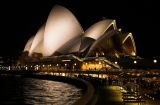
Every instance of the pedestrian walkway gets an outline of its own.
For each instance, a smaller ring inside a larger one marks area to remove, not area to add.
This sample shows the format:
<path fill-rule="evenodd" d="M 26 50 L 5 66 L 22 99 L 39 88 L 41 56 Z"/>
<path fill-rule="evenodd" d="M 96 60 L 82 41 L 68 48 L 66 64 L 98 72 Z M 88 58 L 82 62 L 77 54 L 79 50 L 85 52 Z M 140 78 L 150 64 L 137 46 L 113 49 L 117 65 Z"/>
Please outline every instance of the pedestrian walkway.
<path fill-rule="evenodd" d="M 122 94 L 120 90 L 119 86 L 106 86 L 104 87 L 100 89 L 99 88 L 98 95 L 98 99 L 96 104 L 94 105 L 124 105 L 122 97 Z M 144 103 L 125 103 L 125 105 L 160 105 L 160 104 L 159 100 L 154 100 L 147 98 L 145 98 L 146 102 Z"/>
<path fill-rule="evenodd" d="M 107 87 L 103 87 L 103 88 L 99 90 L 99 95 L 96 105 L 123 105 L 122 95 L 118 86 L 105 86 Z"/>

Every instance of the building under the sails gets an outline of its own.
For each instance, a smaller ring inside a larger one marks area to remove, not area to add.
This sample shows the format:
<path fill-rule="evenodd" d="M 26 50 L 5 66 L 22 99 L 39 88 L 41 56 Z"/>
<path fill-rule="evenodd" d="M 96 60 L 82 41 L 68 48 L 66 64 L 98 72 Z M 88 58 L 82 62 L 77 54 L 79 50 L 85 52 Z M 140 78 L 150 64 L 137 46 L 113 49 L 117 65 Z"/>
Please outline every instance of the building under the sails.
<path fill-rule="evenodd" d="M 32 36 L 28 41 L 25 46 L 23 53 L 18 62 L 18 64 L 23 65 L 27 65 L 31 67 L 41 68 L 46 69 L 50 66 L 50 69 L 70 69 L 93 70 L 107 70 L 113 68 L 119 68 L 118 64 L 114 62 L 114 59 L 123 56 L 136 56 L 136 48 L 134 40 L 132 33 L 123 33 L 118 29 L 116 25 L 116 21 L 111 19 L 104 19 L 95 23 L 90 27 L 84 31 L 82 27 L 74 15 L 67 9 L 61 6 L 56 5 L 51 11 L 49 15 L 46 23 L 42 26 L 40 28 L 35 35 Z"/>

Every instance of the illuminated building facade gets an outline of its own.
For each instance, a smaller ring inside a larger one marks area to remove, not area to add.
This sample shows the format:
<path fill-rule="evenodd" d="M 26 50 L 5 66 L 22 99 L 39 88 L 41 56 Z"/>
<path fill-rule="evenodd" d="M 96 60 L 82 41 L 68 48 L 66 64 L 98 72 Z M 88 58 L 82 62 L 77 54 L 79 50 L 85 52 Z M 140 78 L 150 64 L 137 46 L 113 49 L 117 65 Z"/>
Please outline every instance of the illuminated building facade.
<path fill-rule="evenodd" d="M 70 66 L 70 69 L 78 68 L 84 70 L 96 69 L 95 70 L 103 69 L 108 68 L 106 69 L 115 68 L 119 68 L 118 64 L 115 64 L 108 59 L 106 58 L 111 57 L 119 57 L 127 55 L 128 56 L 135 56 L 136 54 L 136 48 L 135 43 L 133 37 L 131 33 L 127 33 L 123 34 L 122 32 L 118 30 L 116 25 L 116 21 L 111 19 L 105 19 L 98 22 L 94 24 L 85 31 L 83 29 L 78 21 L 74 15 L 67 9 L 61 6 L 55 6 L 51 11 L 48 17 L 46 24 L 41 27 L 36 34 L 29 39 L 24 49 L 23 54 L 20 60 L 21 64 L 46 64 L 59 65 L 57 66 L 64 65 L 60 68 L 63 68 Z M 67 63 L 63 63 L 66 59 Z M 70 63 L 67 62 L 72 62 Z"/>

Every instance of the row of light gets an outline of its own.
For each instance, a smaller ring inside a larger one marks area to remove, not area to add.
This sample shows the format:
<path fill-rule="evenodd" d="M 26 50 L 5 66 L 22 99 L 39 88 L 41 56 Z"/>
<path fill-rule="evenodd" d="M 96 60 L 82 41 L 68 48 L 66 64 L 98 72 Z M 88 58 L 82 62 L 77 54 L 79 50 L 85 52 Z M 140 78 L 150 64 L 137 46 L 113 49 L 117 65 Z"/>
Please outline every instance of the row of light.
<path fill-rule="evenodd" d="M 157 60 L 155 59 L 154 58 L 153 63 L 157 63 Z M 137 64 L 137 61 L 135 60 L 132 62 L 135 64 Z M 113 63 L 118 64 L 118 62 L 116 61 Z"/>

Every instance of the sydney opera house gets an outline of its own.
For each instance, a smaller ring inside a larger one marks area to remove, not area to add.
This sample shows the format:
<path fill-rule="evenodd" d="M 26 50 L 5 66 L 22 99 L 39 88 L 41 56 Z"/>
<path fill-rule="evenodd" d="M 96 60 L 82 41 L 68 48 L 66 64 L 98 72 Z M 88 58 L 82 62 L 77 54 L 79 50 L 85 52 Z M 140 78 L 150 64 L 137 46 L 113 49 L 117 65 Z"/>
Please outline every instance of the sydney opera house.
<path fill-rule="evenodd" d="M 90 27 L 84 31 L 82 27 L 74 15 L 67 9 L 61 6 L 56 5 L 51 11 L 49 15 L 46 23 L 38 30 L 36 34 L 31 37 L 26 44 L 22 55 L 19 63 L 26 65 L 26 64 L 31 65 L 39 64 L 42 65 L 49 65 L 53 66 L 53 68 L 57 66 L 57 68 L 62 69 L 66 68 L 69 69 L 73 69 L 75 68 L 83 70 L 95 69 L 98 70 L 102 69 L 119 68 L 119 65 L 112 61 L 111 58 L 118 58 L 122 56 L 136 56 L 136 48 L 132 33 L 123 33 L 118 29 L 116 25 L 116 21 L 111 19 L 104 19 L 95 23 Z"/>

